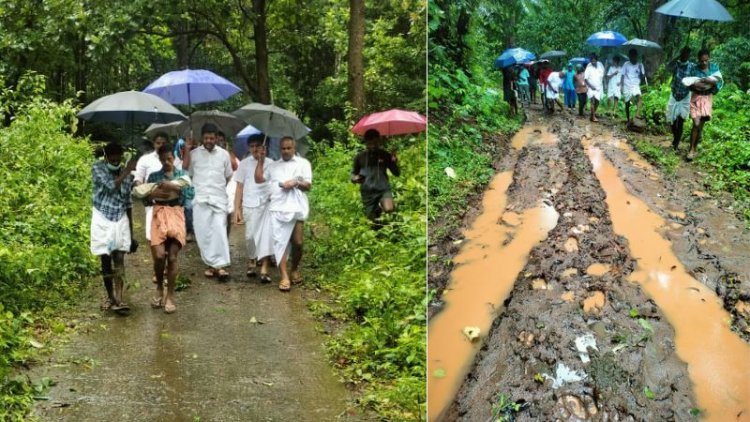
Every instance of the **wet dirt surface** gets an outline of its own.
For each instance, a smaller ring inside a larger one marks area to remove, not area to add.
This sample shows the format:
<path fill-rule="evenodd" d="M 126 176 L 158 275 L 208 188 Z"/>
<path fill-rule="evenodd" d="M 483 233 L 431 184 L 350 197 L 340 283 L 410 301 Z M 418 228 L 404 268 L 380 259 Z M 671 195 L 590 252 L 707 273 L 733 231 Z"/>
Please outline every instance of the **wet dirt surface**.
<path fill-rule="evenodd" d="M 83 304 L 85 314 L 79 322 L 79 333 L 30 373 L 32 380 L 50 376 L 57 384 L 46 393 L 48 400 L 38 401 L 33 413 L 43 420 L 86 421 L 119 420 L 160 421 L 281 421 L 360 420 L 350 408 L 352 396 L 337 379 L 326 359 L 320 336 L 307 310 L 304 289 L 296 288 L 290 293 L 280 293 L 275 283 L 263 285 L 245 276 L 243 226 L 233 226 L 230 240 L 232 255 L 231 281 L 221 284 L 203 277 L 203 266 L 195 243 L 189 243 L 179 256 L 180 273 L 191 276 L 192 285 L 176 295 L 177 313 L 169 315 L 150 307 L 152 263 L 141 228 L 136 226 L 136 237 L 142 243 L 137 254 L 126 256 L 126 269 L 129 287 L 126 298 L 132 309 L 128 317 L 99 312 L 97 298 Z M 142 224 L 142 207 L 136 206 L 135 222 Z M 99 298 L 104 289 L 98 286 L 95 295 Z"/>
<path fill-rule="evenodd" d="M 514 171 L 506 208 L 519 214 L 541 200 L 549 200 L 560 215 L 559 223 L 530 255 L 509 296 L 489 332 L 483 332 L 475 348 L 482 346 L 454 401 L 440 418 L 431 412 L 430 420 L 488 421 L 499 393 L 524 402 L 515 420 L 747 420 L 750 416 L 747 370 L 750 354 L 738 331 L 745 331 L 749 265 L 744 263 L 749 242 L 740 222 L 710 199 L 690 194 L 701 187 L 699 177 L 667 178 L 642 159 L 626 144 L 624 135 L 606 124 L 594 125 L 565 113 L 546 118 L 531 110 L 524 133 L 532 137 L 553 132 L 559 141 L 527 145 L 516 159 L 508 154 L 499 170 Z M 680 308 L 682 296 L 673 297 L 674 309 L 645 284 L 643 290 L 638 282 L 649 264 L 651 244 L 631 245 L 644 240 L 630 237 L 617 227 L 619 217 L 611 213 L 609 203 L 580 140 L 596 142 L 602 156 L 613 162 L 625 187 L 665 222 L 655 233 L 676 261 L 668 267 L 699 284 L 684 294 L 695 296 L 700 303 L 713 309 L 702 313 Z M 729 344 L 726 353 L 714 359 L 689 357 L 685 343 L 711 341 Z M 700 328 L 722 327 L 713 339 L 684 329 L 690 311 L 709 321 Z M 695 374 L 718 366 L 736 371 L 726 377 L 696 378 Z M 498 260 L 495 272 L 501 275 L 506 267 Z M 563 382 L 571 373 L 583 379 Z M 722 223 L 737 230 L 722 231 Z M 431 389 L 427 400 L 433 410 Z M 721 305 L 731 313 L 722 314 Z"/>

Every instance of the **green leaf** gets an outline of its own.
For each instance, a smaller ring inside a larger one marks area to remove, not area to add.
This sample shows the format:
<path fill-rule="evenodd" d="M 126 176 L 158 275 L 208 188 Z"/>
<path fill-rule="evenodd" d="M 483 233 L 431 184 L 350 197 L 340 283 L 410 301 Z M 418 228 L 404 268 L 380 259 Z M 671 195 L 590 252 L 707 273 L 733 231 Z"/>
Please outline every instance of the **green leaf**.
<path fill-rule="evenodd" d="M 654 392 L 647 386 L 645 386 L 643 392 L 644 390 L 644 394 L 648 400 L 654 400 L 655 396 Z"/>
<path fill-rule="evenodd" d="M 434 371 L 433 372 L 433 376 L 436 378 L 443 378 L 446 376 L 446 372 L 445 369 L 441 368 L 439 368 Z"/>

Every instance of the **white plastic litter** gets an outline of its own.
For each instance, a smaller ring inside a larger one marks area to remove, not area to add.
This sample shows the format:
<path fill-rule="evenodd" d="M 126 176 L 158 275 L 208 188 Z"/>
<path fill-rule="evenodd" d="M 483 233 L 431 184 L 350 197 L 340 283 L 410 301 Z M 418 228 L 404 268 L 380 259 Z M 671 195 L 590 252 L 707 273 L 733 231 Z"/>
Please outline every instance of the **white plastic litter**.
<path fill-rule="evenodd" d="M 586 378 L 586 374 L 581 374 L 567 367 L 565 364 L 559 363 L 557 367 L 555 377 L 553 377 L 546 373 L 542 374 L 545 379 L 553 380 L 552 388 L 556 389 L 567 383 L 571 383 L 580 381 Z"/>
<path fill-rule="evenodd" d="M 590 360 L 588 352 L 589 347 L 595 349 L 593 350 L 598 350 L 595 337 L 590 333 L 583 335 L 576 338 L 575 341 L 576 348 L 579 352 L 579 356 L 583 363 L 588 363 Z"/>
<path fill-rule="evenodd" d="M 446 167 L 445 170 L 446 175 L 450 178 L 454 179 L 457 177 L 455 171 L 450 167 Z"/>

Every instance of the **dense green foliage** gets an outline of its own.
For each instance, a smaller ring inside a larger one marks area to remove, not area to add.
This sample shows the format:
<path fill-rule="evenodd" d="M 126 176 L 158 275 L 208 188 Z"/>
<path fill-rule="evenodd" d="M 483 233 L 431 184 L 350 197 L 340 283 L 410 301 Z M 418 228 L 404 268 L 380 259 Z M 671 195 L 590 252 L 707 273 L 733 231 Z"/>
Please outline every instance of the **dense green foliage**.
<path fill-rule="evenodd" d="M 30 311 L 41 312 L 73 299 L 83 286 L 83 280 L 92 273 L 95 267 L 88 243 L 89 218 L 91 205 L 90 170 L 92 151 L 87 141 L 71 136 L 76 120 L 70 101 L 60 104 L 42 98 L 44 79 L 33 75 L 21 78 L 16 90 L 2 89 L 0 100 L 2 107 L 15 107 L 15 118 L 10 126 L 0 131 L 0 420 L 21 420 L 31 405 L 33 388 L 24 377 L 17 375 L 18 366 L 30 356 L 30 339 L 27 327 L 33 320 Z"/>
<path fill-rule="evenodd" d="M 328 344 L 329 355 L 347 381 L 364 389 L 360 402 L 388 420 L 415 420 L 424 418 L 426 394 L 424 382 L 425 378 L 426 339 L 424 282 L 425 278 L 425 142 L 423 136 L 406 139 L 399 137 L 390 141 L 386 148 L 397 154 L 402 176 L 390 178 L 397 212 L 385 217 L 385 226 L 375 231 L 363 213 L 358 186 L 349 182 L 352 160 L 358 149 L 338 143 L 314 150 L 314 189 L 310 192 L 311 214 L 305 262 L 310 266 L 317 285 L 334 293 L 334 303 L 316 303 L 313 308 L 319 315 L 345 323 Z"/>
<path fill-rule="evenodd" d="M 747 207 L 750 202 L 750 114 L 750 95 L 738 89 L 733 83 L 728 83 L 713 99 L 713 119 L 704 125 L 703 137 L 698 147 L 698 154 L 696 164 L 706 170 L 707 181 L 713 189 L 731 192 L 739 204 L 738 209 L 744 209 L 745 218 L 750 220 L 750 214 Z M 644 94 L 643 109 L 645 118 L 654 132 L 672 137 L 667 123 L 663 116 L 670 92 L 668 83 L 666 83 L 649 90 Z M 692 127 L 692 121 L 685 122 L 685 143 Z"/>

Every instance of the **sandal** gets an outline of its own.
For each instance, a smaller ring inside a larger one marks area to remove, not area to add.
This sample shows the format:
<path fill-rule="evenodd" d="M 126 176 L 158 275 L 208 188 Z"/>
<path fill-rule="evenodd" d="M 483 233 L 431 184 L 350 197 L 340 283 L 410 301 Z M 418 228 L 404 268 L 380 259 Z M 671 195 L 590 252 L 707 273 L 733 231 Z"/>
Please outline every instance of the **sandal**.
<path fill-rule="evenodd" d="M 163 306 L 162 296 L 157 298 L 155 296 L 151 301 L 151 307 L 155 309 L 162 308 Z"/>
<path fill-rule="evenodd" d="M 302 283 L 303 279 L 301 273 L 298 271 L 293 271 L 291 275 L 291 283 L 293 284 L 297 284 Z"/>
<path fill-rule="evenodd" d="M 272 279 L 267 273 L 261 273 L 259 277 L 260 277 L 260 282 L 264 284 L 266 284 L 271 283 Z"/>
<path fill-rule="evenodd" d="M 279 287 L 278 287 L 280 291 L 287 292 L 291 290 L 291 284 L 289 280 L 290 279 L 282 279 L 280 282 Z"/>
<path fill-rule="evenodd" d="M 246 276 L 249 278 L 254 277 L 258 274 L 257 273 L 255 268 L 249 268 L 246 273 Z"/>
<path fill-rule="evenodd" d="M 217 275 L 216 270 L 212 269 L 214 268 L 209 268 L 204 271 L 204 276 L 208 278 L 212 278 L 216 276 Z"/>
<path fill-rule="evenodd" d="M 122 302 L 118 303 L 120 304 L 113 304 L 110 309 L 121 314 L 130 312 L 130 308 L 126 303 Z"/>
<path fill-rule="evenodd" d="M 227 271 L 222 268 L 219 269 L 215 271 L 216 276 L 217 275 L 220 282 L 225 282 L 229 280 L 230 276 L 230 275 Z"/>

